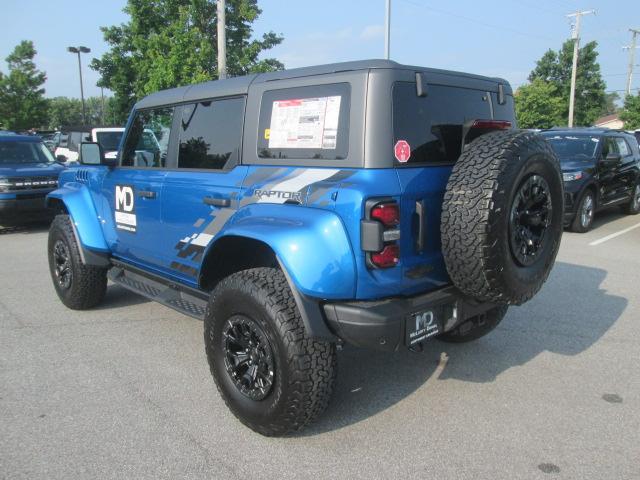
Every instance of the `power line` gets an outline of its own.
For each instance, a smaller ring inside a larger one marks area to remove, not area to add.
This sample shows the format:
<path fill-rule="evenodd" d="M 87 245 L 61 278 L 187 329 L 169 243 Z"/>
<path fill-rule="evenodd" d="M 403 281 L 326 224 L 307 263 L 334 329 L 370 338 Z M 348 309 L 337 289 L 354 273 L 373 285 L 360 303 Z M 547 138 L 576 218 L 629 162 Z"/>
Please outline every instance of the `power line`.
<path fill-rule="evenodd" d="M 503 26 L 491 24 L 471 17 L 469 17 L 429 6 L 409 0 L 401 0 L 405 3 L 432 11 L 438 13 L 461 19 L 481 25 L 490 28 L 500 30 L 508 31 L 519 35 L 551 41 L 556 41 L 550 37 L 548 37 L 529 33 Z"/>

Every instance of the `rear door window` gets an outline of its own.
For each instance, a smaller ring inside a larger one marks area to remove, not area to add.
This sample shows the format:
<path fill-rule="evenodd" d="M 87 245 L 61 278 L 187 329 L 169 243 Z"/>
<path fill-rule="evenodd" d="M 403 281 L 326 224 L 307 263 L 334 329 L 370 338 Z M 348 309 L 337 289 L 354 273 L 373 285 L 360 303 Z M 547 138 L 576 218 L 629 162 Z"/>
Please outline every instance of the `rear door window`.
<path fill-rule="evenodd" d="M 285 158 L 337 160 L 345 159 L 348 153 L 349 133 L 350 87 L 348 83 L 331 84 L 300 87 L 268 91 L 263 94 L 260 111 L 258 139 L 258 157 L 281 159 Z"/>
<path fill-rule="evenodd" d="M 491 119 L 491 109 L 485 92 L 478 90 L 436 85 L 429 85 L 427 97 L 418 97 L 416 93 L 416 83 L 398 82 L 393 87 L 393 112 L 394 146 L 400 142 L 408 142 L 410 149 L 409 158 L 404 162 L 395 161 L 397 165 L 436 164 L 453 164 L 461 154 L 463 138 L 463 130 L 465 123 L 476 119 Z"/>
<path fill-rule="evenodd" d="M 219 169 L 228 168 L 239 163 L 245 103 L 245 97 L 200 102 L 183 106 L 179 132 L 179 151 L 178 168 L 207 169 Z"/>

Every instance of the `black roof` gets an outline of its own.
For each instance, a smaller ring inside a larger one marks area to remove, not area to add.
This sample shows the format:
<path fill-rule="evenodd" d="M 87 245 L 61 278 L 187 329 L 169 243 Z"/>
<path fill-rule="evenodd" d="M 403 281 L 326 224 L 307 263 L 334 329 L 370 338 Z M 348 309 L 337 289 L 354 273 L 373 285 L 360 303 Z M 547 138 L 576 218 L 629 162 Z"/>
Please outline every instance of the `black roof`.
<path fill-rule="evenodd" d="M 419 71 L 438 75 L 453 76 L 505 84 L 505 93 L 511 94 L 511 88 L 506 80 L 459 72 L 405 65 L 389 60 L 372 59 L 337 63 L 249 75 L 191 85 L 160 91 L 149 95 L 140 100 L 136 105 L 136 109 L 147 108 L 209 98 L 247 94 L 251 84 L 286 79 L 343 72 L 376 69 L 395 69 Z"/>

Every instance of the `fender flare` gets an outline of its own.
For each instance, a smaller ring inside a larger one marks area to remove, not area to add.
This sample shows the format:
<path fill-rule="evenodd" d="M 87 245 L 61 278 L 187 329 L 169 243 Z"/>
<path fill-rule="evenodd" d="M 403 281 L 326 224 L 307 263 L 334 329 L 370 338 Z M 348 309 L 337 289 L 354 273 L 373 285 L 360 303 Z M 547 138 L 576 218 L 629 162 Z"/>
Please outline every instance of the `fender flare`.
<path fill-rule="evenodd" d="M 292 285 L 304 296 L 321 299 L 345 299 L 354 298 L 356 290 L 356 263 L 348 234 L 339 216 L 328 210 L 291 205 L 255 203 L 242 208 L 229 220 L 205 251 L 204 259 L 217 241 L 229 235 L 250 238 L 264 243 L 272 249 L 291 281 Z"/>
<path fill-rule="evenodd" d="M 75 182 L 70 182 L 48 194 L 46 198 L 46 206 L 50 207 L 54 199 L 63 203 L 71 219 L 75 235 L 85 264 L 100 266 L 105 266 L 109 264 L 108 259 L 109 249 L 105 240 L 92 198 L 86 186 Z"/>

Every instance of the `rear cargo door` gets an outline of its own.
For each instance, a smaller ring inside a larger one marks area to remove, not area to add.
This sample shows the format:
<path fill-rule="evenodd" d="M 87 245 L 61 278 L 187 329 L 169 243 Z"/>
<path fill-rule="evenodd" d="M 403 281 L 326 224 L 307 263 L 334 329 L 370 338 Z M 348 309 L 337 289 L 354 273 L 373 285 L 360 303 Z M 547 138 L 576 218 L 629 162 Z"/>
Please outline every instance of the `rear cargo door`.
<path fill-rule="evenodd" d="M 402 281 L 405 291 L 418 291 L 443 285 L 449 282 L 441 253 L 440 229 L 441 209 L 447 182 L 453 165 L 461 153 L 464 125 L 479 119 L 492 119 L 493 111 L 491 94 L 483 90 L 437 85 L 428 85 L 428 95 L 418 98 L 415 83 L 407 82 L 396 82 L 393 89 L 393 102 L 394 160 L 401 187 L 401 239 L 400 250 L 403 273 Z"/>

